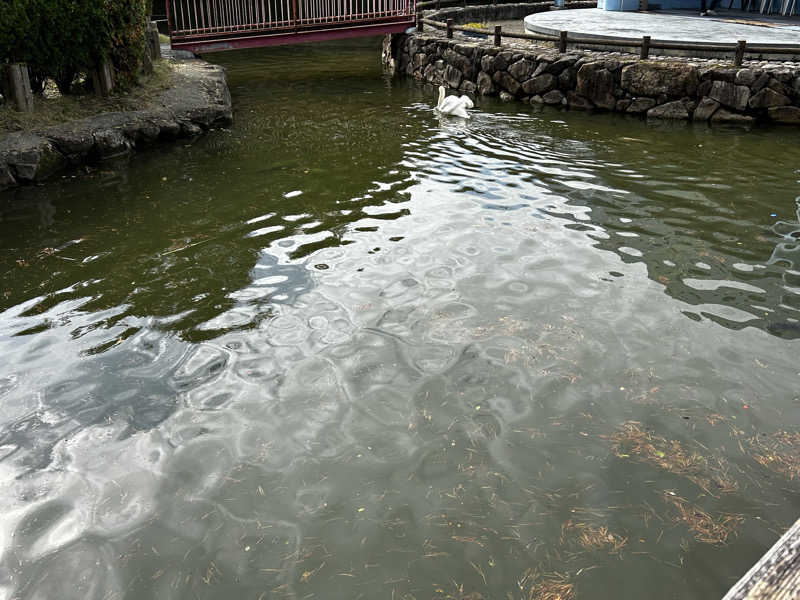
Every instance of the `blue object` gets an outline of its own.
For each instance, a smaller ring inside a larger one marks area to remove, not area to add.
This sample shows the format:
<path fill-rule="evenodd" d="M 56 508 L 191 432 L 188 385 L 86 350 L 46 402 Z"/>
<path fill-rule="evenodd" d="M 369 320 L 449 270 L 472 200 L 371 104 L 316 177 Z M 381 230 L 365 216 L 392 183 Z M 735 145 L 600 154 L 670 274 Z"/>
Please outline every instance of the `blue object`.
<path fill-rule="evenodd" d="M 639 8 L 639 0 L 598 0 L 598 8 L 609 11 L 637 11 Z"/>

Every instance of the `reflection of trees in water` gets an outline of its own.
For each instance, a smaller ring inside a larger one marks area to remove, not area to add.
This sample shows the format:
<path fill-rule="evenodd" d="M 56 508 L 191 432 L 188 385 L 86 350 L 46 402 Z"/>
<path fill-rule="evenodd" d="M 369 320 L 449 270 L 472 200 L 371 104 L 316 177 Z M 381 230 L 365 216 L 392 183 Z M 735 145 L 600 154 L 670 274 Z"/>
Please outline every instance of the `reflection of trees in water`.
<path fill-rule="evenodd" d="M 133 334 L 140 326 L 133 317 L 154 317 L 158 326 L 195 340 L 216 337 L 220 330 L 201 327 L 227 311 L 242 309 L 239 320 L 221 330 L 252 328 L 270 314 L 270 302 L 288 303 L 314 285 L 304 259 L 314 251 L 347 243 L 346 237 L 360 219 L 395 219 L 407 213 L 402 207 L 374 216 L 368 208 L 405 201 L 406 173 L 402 168 L 378 184 L 373 179 L 383 166 L 400 162 L 402 138 L 389 126 L 360 124 L 371 131 L 357 148 L 351 139 L 331 140 L 323 149 L 305 146 L 307 156 L 288 155 L 275 157 L 275 165 L 265 157 L 263 144 L 248 148 L 242 138 L 232 138 L 210 153 L 173 151 L 136 166 L 136 175 L 121 178 L 109 172 L 72 184 L 53 183 L 46 189 L 25 189 L 26 203 L 4 206 L 0 218 L 3 246 L 16 250 L 0 254 L 0 272 L 6 273 L 0 293 L 0 310 L 40 297 L 24 314 L 32 319 L 19 328 L 32 333 L 56 325 L 54 315 L 65 302 L 84 299 L 79 312 L 99 314 L 92 328 L 114 328 L 110 346 Z M 324 163 L 338 153 L 342 154 L 342 175 L 320 179 L 327 172 Z M 59 211 L 38 230 L 31 229 L 31 211 L 48 212 Z M 302 195 L 287 194 L 295 186 L 302 186 Z M 217 144 L 229 134 L 220 134 L 210 144 Z M 60 314 L 60 324 L 67 324 L 68 316 Z M 24 260 L 27 266 L 21 269 L 15 261 Z M 255 278 L 269 284 L 252 284 Z"/>

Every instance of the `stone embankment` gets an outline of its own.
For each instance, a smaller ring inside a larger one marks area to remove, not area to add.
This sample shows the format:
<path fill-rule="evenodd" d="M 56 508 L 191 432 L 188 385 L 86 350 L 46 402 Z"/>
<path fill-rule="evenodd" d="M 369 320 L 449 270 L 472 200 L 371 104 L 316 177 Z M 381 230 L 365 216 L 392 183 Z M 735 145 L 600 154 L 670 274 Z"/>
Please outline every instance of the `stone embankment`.
<path fill-rule="evenodd" d="M 0 138 L 0 191 L 20 184 L 39 182 L 64 169 L 127 155 L 159 141 L 193 136 L 211 128 L 227 126 L 232 123 L 232 105 L 223 68 L 198 60 L 182 60 L 175 63 L 173 84 L 167 89 L 146 109 L 137 111 L 105 113 L 33 132 L 13 132 Z"/>
<path fill-rule="evenodd" d="M 499 95 L 505 99 L 585 110 L 593 109 L 643 115 L 649 118 L 737 123 L 747 124 L 760 120 L 782 123 L 800 124 L 800 63 L 745 62 L 741 67 L 734 67 L 732 62 L 667 58 L 643 60 L 632 54 L 577 51 L 561 53 L 554 49 L 525 42 L 495 47 L 490 39 L 472 42 L 469 38 L 446 39 L 443 34 L 428 27 L 426 32 L 400 35 L 386 42 L 385 61 L 391 53 L 391 61 L 397 71 L 436 85 L 442 84 L 462 92 L 484 95 Z M 448 19 L 456 15 L 451 9 Z"/>

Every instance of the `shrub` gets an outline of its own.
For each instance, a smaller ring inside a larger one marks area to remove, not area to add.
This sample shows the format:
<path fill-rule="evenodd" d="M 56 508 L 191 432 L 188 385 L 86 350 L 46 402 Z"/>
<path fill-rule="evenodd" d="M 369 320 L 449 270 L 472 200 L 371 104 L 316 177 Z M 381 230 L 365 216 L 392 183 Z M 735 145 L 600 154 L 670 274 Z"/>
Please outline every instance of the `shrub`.
<path fill-rule="evenodd" d="M 34 83 L 48 76 L 54 79 L 62 93 L 67 93 L 76 74 L 90 69 L 96 64 L 106 58 L 111 60 L 123 86 L 132 82 L 141 65 L 141 58 L 145 48 L 145 0 L 0 0 L 0 60 L 28 63 Z"/>

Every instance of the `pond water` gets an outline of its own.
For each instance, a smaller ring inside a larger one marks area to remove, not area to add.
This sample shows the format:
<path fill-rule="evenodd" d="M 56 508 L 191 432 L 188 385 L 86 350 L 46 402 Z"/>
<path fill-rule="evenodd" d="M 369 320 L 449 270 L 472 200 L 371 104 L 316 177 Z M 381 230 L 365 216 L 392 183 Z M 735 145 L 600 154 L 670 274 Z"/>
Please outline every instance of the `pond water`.
<path fill-rule="evenodd" d="M 282 48 L 210 57 L 227 67 L 236 109 L 233 129 L 138 156 L 127 165 L 108 165 L 0 196 L 0 599 L 284 598 L 357 599 L 703 599 L 720 597 L 798 516 L 800 509 L 800 248 L 800 142 L 794 129 L 711 129 L 480 101 L 470 122 L 439 120 L 431 111 L 436 90 L 382 74 L 376 39 L 339 45 Z"/>

